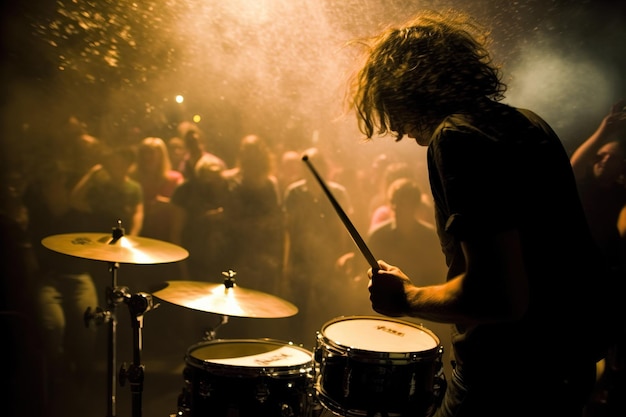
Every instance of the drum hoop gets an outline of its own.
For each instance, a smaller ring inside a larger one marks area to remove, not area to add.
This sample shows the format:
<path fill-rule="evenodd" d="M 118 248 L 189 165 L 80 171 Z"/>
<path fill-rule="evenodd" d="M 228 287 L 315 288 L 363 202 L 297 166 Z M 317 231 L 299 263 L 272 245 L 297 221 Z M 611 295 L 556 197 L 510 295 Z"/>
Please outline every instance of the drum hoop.
<path fill-rule="evenodd" d="M 313 353 L 304 348 L 282 340 L 267 338 L 259 339 L 217 339 L 209 341 L 198 342 L 189 347 L 185 356 L 185 361 L 188 365 L 221 375 L 251 376 L 256 377 L 261 376 L 265 376 L 274 378 L 284 376 L 288 376 L 296 374 L 301 374 L 305 375 L 313 369 Z M 253 366 L 231 365 L 212 362 L 194 357 L 193 352 L 199 348 L 209 345 L 225 344 L 226 343 L 247 343 L 254 344 L 263 343 L 274 344 L 278 346 L 293 348 L 309 355 L 311 359 L 305 362 L 291 365 L 275 366 Z"/>
<path fill-rule="evenodd" d="M 346 356 L 353 359 L 366 362 L 370 361 L 375 363 L 399 361 L 410 362 L 418 362 L 424 360 L 430 360 L 438 357 L 442 348 L 439 338 L 434 332 L 422 325 L 398 319 L 377 316 L 359 315 L 343 316 L 335 318 L 325 323 L 317 335 L 318 343 L 323 344 L 325 349 L 336 355 Z M 419 351 L 393 352 L 384 352 L 346 346 L 335 342 L 326 336 L 325 331 L 328 327 L 336 323 L 343 322 L 352 320 L 374 320 L 398 323 L 417 329 L 426 333 L 436 342 L 436 346 L 430 349 Z"/>
<path fill-rule="evenodd" d="M 439 357 L 440 351 L 440 347 L 433 348 L 428 350 L 416 352 L 381 352 L 349 348 L 344 350 L 335 350 L 326 348 L 336 356 L 342 356 L 361 362 L 381 364 L 405 364 L 425 361 L 429 362 Z"/>

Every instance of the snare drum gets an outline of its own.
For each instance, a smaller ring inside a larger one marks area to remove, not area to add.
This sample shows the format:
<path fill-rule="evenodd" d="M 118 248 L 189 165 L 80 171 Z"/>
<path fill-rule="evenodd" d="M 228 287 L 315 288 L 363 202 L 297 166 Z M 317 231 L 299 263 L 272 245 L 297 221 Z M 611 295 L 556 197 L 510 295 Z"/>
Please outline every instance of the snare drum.
<path fill-rule="evenodd" d="M 326 323 L 317 335 L 315 358 L 319 369 L 315 388 L 319 402 L 330 411 L 343 416 L 369 416 L 373 415 L 396 416 L 427 416 L 434 412 L 440 393 L 442 373 L 442 347 L 437 336 L 423 326 L 399 320 L 374 316 L 352 316 L 338 318 Z"/>
<path fill-rule="evenodd" d="M 313 353 L 289 343 L 268 339 L 255 340 L 237 339 L 235 340 L 216 340 L 195 344 L 188 349 L 186 356 L 186 365 L 184 372 L 185 387 L 179 399 L 179 415 L 186 415 L 194 417 L 233 416 L 245 417 L 306 416 L 314 393 L 313 386 Z"/>

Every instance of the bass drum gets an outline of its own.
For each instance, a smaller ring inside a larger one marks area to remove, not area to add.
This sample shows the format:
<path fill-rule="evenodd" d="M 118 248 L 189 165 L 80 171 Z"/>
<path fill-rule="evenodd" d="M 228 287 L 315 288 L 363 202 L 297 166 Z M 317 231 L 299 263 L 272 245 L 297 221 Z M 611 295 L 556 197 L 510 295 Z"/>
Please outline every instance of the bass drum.
<path fill-rule="evenodd" d="M 338 318 L 326 323 L 317 334 L 315 357 L 319 369 L 315 386 L 318 400 L 325 408 L 340 416 L 428 416 L 432 414 L 440 402 L 445 386 L 442 359 L 443 348 L 435 334 L 423 326 L 399 320 L 374 316 L 352 316 Z"/>
<path fill-rule="evenodd" d="M 185 359 L 186 363 L 183 375 L 185 386 L 178 402 L 179 415 L 195 417 L 228 417 L 232 416 L 245 417 L 279 417 L 290 416 L 305 417 L 309 415 L 314 394 L 313 383 L 313 353 L 289 343 L 270 339 L 236 339 L 234 340 L 216 340 L 195 344 L 188 349 Z"/>

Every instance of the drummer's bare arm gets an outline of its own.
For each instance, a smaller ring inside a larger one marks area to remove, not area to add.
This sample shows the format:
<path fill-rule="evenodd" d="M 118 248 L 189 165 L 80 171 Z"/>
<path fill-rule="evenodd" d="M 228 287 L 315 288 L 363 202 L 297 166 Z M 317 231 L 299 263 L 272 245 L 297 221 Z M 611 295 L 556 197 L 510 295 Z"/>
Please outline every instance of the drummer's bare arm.
<path fill-rule="evenodd" d="M 381 314 L 394 317 L 411 316 L 437 322 L 463 324 L 470 325 L 479 323 L 507 321 L 517 319 L 525 313 L 528 302 L 528 284 L 522 261 L 518 232 L 510 231 L 490 238 L 482 238 L 477 242 L 463 242 L 462 246 L 465 254 L 467 268 L 465 272 L 439 285 L 421 287 L 415 286 L 400 269 L 383 261 L 379 261 L 380 269 L 375 275 L 371 269 L 367 272 L 370 278 L 369 289 L 373 309 Z"/>

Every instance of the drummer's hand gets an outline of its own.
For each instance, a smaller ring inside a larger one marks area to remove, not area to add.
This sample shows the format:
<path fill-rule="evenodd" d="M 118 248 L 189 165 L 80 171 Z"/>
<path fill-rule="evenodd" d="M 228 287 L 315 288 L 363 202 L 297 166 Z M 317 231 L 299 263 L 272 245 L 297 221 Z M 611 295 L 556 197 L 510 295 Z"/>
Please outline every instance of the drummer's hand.
<path fill-rule="evenodd" d="M 397 267 L 391 265 L 383 261 L 378 260 L 379 269 L 374 271 L 371 267 L 368 271 L 369 281 L 368 287 L 370 294 L 370 300 L 374 311 L 387 316 L 398 317 L 408 315 L 409 311 L 409 307 L 407 299 L 407 289 L 414 286 L 408 277 Z"/>

